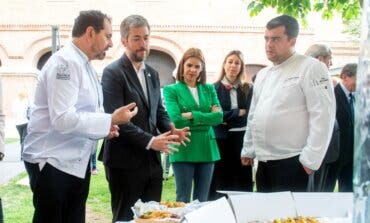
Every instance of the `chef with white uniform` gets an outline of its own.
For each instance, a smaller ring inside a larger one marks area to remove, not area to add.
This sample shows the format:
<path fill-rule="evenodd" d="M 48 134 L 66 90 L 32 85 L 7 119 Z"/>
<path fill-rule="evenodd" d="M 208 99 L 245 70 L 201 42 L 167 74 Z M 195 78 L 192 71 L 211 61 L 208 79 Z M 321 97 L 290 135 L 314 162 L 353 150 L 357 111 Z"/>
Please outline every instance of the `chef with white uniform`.
<path fill-rule="evenodd" d="M 91 65 L 91 59 L 104 59 L 105 51 L 112 47 L 112 30 L 110 17 L 97 10 L 81 11 L 76 19 L 72 32 L 73 40 L 51 56 L 41 71 L 36 89 L 34 105 L 28 126 L 28 134 L 25 139 L 23 157 L 27 171 L 29 175 L 35 209 L 33 222 L 52 222 L 56 223 L 73 222 L 85 222 L 85 205 L 88 193 L 90 176 L 89 162 L 91 155 L 96 149 L 98 139 L 106 137 L 110 138 L 118 136 L 118 124 L 126 124 L 138 112 L 134 103 L 119 108 L 111 114 L 104 113 L 102 109 L 103 101 L 101 86 L 97 75 Z"/>

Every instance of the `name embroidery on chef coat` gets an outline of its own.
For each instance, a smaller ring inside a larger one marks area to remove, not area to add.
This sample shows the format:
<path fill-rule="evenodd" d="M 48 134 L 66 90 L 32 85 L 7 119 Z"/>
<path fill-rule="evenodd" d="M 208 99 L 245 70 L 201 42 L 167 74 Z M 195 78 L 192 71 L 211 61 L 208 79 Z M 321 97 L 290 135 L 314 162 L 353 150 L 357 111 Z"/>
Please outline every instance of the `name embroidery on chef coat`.
<path fill-rule="evenodd" d="M 61 80 L 70 80 L 70 74 L 68 70 L 68 65 L 63 64 L 59 64 L 57 67 L 57 72 L 56 79 Z"/>

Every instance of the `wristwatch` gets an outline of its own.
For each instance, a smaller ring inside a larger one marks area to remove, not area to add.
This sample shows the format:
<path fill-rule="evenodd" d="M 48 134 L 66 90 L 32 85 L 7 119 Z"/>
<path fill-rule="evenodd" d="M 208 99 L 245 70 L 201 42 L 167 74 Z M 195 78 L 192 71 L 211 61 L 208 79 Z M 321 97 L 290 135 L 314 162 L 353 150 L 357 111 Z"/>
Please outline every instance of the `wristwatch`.
<path fill-rule="evenodd" d="M 4 153 L 0 152 L 0 162 L 4 157 Z"/>

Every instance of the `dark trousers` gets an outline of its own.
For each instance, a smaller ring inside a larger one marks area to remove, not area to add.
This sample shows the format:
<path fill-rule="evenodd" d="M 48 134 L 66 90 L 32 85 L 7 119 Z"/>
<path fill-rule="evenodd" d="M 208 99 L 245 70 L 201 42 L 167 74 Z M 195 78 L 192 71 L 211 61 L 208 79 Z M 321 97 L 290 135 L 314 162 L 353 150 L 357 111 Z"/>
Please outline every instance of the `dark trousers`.
<path fill-rule="evenodd" d="M 96 170 L 97 168 L 96 155 L 97 151 L 95 151 L 91 156 L 91 170 Z"/>
<path fill-rule="evenodd" d="M 133 219 L 133 213 L 131 208 L 139 198 L 144 202 L 151 201 L 159 201 L 161 200 L 163 173 L 162 168 L 159 162 L 152 159 L 148 164 L 135 170 L 127 170 L 119 168 L 113 168 L 105 166 L 106 177 L 108 182 L 111 195 L 111 205 L 113 216 L 113 222 L 120 221 L 129 221 Z"/>
<path fill-rule="evenodd" d="M 3 214 L 2 205 L 2 201 L 0 197 L 0 223 L 1 223 L 5 222 L 3 220 Z"/>
<path fill-rule="evenodd" d="M 277 192 L 281 191 L 304 192 L 307 190 L 308 176 L 299 160 L 299 156 L 295 156 L 295 157 L 279 160 L 268 161 L 266 162 L 259 161 L 256 175 L 257 191 L 260 192 Z"/>
<path fill-rule="evenodd" d="M 89 191 L 90 175 L 90 169 L 88 166 L 86 173 L 85 178 L 83 179 L 70 175 L 59 170 L 47 163 L 40 172 L 38 164 L 34 164 L 25 162 L 25 166 L 30 178 L 30 186 L 33 193 L 33 202 L 35 210 L 33 218 L 33 223 L 85 223 L 85 206 Z"/>
<path fill-rule="evenodd" d="M 339 158 L 337 161 L 331 164 L 330 170 L 328 173 L 328 177 L 327 177 L 330 181 L 335 182 L 338 180 L 338 188 L 339 192 L 353 192 L 353 159 L 349 159 Z M 333 188 L 336 185 L 334 184 Z M 350 157 L 348 158 L 352 158 L 354 157 Z"/>
<path fill-rule="evenodd" d="M 209 200 L 214 200 L 219 198 L 224 195 L 215 192 L 218 190 L 241 191 L 253 191 L 252 172 L 252 166 L 242 166 L 241 163 L 240 155 L 243 144 L 243 139 L 245 131 L 236 131 L 234 132 L 228 132 L 226 138 L 222 139 L 217 139 L 217 141 L 220 153 L 221 159 L 215 163 L 215 166 L 210 190 L 209 195 Z"/>
<path fill-rule="evenodd" d="M 21 149 L 21 159 L 22 161 L 22 156 L 24 144 L 24 140 L 27 134 L 27 126 L 28 124 L 26 123 L 24 124 L 16 125 L 16 128 L 19 134 Z"/>
<path fill-rule="evenodd" d="M 333 192 L 335 187 L 336 180 L 337 179 L 329 174 L 334 171 L 333 167 L 333 163 L 322 163 L 322 164 L 318 170 L 314 172 L 314 185 L 315 183 L 314 190 L 316 192 Z"/>

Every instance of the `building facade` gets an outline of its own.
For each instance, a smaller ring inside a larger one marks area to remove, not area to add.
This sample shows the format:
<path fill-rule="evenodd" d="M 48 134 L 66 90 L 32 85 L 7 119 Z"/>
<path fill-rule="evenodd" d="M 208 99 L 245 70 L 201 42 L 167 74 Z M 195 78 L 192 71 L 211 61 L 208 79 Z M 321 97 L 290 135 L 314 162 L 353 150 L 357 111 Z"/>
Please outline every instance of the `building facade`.
<path fill-rule="evenodd" d="M 127 0 L 123 1 L 105 0 L 38 0 L 32 1 L 20 0 L 16 1 L 4 0 L 0 9 L 0 74 L 3 84 L 4 107 L 6 116 L 7 138 L 15 135 L 14 124 L 14 110 L 11 105 L 20 93 L 26 93 L 31 104 L 40 69 L 51 54 L 52 42 L 52 26 L 58 26 L 57 42 L 61 47 L 71 40 L 71 32 L 73 20 L 81 10 L 92 9 L 98 9 L 112 16 L 114 46 L 107 53 L 105 60 L 92 62 L 100 75 L 105 66 L 120 57 L 125 50 L 120 42 L 119 25 L 123 18 L 131 14 L 140 14 L 147 18 L 151 26 L 151 52 L 147 61 L 159 71 L 162 85 L 172 83 L 177 65 L 184 51 L 190 47 L 198 47 L 205 53 L 207 72 L 207 81 L 211 83 L 216 79 L 224 57 L 231 50 L 237 49 L 243 52 L 246 64 L 250 64 L 253 72 L 256 65 L 268 65 L 264 51 L 264 26 L 268 20 L 277 15 L 271 11 L 267 11 L 256 17 L 249 17 L 247 9 L 248 0 L 186 0 Z M 334 66 L 341 66 L 346 63 L 357 61 L 358 53 L 358 44 L 342 34 L 337 21 L 325 22 L 317 21 L 301 31 L 297 44 L 297 51 L 303 53 L 309 45 L 319 42 L 328 44 L 332 48 Z M 329 28 L 336 24 L 337 29 Z"/>

